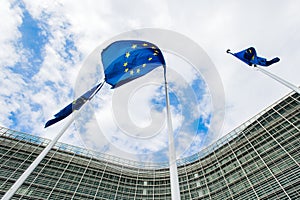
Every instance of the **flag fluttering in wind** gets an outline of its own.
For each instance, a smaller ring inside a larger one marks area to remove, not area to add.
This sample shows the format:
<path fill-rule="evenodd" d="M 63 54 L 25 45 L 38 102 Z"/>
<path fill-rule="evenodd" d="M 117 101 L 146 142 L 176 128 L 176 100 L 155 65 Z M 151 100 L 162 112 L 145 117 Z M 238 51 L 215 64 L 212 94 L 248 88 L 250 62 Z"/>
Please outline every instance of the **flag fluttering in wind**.
<path fill-rule="evenodd" d="M 99 84 L 95 86 L 91 89 L 75 100 L 60 111 L 56 114 L 54 116 L 55 118 L 48 121 L 46 123 L 44 128 L 45 128 L 54 124 L 70 115 L 74 110 L 79 110 L 85 103 L 87 101 L 93 98 L 93 97 L 101 88 L 103 84 L 104 83 L 99 83 Z"/>
<path fill-rule="evenodd" d="M 147 74 L 147 73 L 160 66 L 165 66 L 165 61 L 162 53 L 160 49 L 155 45 L 151 43 L 145 41 L 133 40 L 121 40 L 113 43 L 103 50 L 101 54 L 102 63 L 104 68 L 105 77 L 105 81 L 109 84 L 114 88 L 118 87 L 128 82 L 138 78 Z M 104 83 L 104 81 L 91 89 L 53 116 L 56 118 L 50 120 L 45 124 L 45 128 L 50 126 L 67 117 L 75 110 L 79 110 L 85 103 L 87 101 L 92 99 L 96 93 L 100 90 Z"/>
<path fill-rule="evenodd" d="M 277 62 L 279 62 L 280 59 L 277 57 L 276 57 L 271 60 L 267 60 L 266 58 L 258 57 L 256 51 L 253 47 L 251 47 L 249 48 L 236 53 L 231 53 L 229 49 L 227 50 L 227 54 L 228 53 L 236 57 L 250 66 L 254 65 L 254 66 L 258 65 L 263 66 L 268 66 Z"/>
<path fill-rule="evenodd" d="M 111 44 L 106 48 L 102 52 L 101 56 L 104 69 L 105 77 L 105 81 L 109 84 L 114 88 L 118 87 L 126 83 L 142 76 L 143 76 L 157 67 L 165 65 L 165 61 L 162 53 L 160 49 L 155 45 L 151 43 L 143 41 L 133 40 L 120 40 L 122 41 L 117 41 Z"/>

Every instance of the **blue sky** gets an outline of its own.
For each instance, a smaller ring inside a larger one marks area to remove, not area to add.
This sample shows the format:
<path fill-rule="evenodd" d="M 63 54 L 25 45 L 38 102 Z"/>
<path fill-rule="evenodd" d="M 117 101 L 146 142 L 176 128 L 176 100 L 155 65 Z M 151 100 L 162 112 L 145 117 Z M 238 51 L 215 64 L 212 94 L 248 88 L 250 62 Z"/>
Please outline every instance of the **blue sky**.
<path fill-rule="evenodd" d="M 97 1 L 71 1 L 67 0 L 57 1 L 21 1 L 5 0 L 0 2 L 0 17 L 2 21 L 0 41 L 1 52 L 0 53 L 0 83 L 2 87 L 0 94 L 0 125 L 12 129 L 52 139 L 64 124 L 60 123 L 48 129 L 43 129 L 44 123 L 57 112 L 86 90 L 92 87 L 95 82 L 103 78 L 99 66 L 91 66 L 90 72 L 97 71 L 98 78 L 80 82 L 83 67 L 95 49 L 114 36 L 124 32 L 142 28 L 154 28 L 172 30 L 186 36 L 202 47 L 215 66 L 221 78 L 225 95 L 225 116 L 221 131 L 211 132 L 209 136 L 204 135 L 210 130 L 211 118 L 214 112 L 209 89 L 204 77 L 193 70 L 191 65 L 173 55 L 165 54 L 169 62 L 184 78 L 183 83 L 170 76 L 172 112 L 178 158 L 193 154 L 247 120 L 289 92 L 289 89 L 226 54 L 225 51 L 229 48 L 234 52 L 253 45 L 260 56 L 268 58 L 280 57 L 282 61 L 266 69 L 299 87 L 299 46 L 300 16 L 297 9 L 300 5 L 299 1 L 250 1 L 215 1 L 190 1 L 183 6 L 179 1 L 160 1 L 160 5 L 152 1 Z M 149 140 L 141 139 L 134 139 L 126 134 L 116 121 L 113 99 L 122 90 L 116 92 L 105 86 L 92 103 L 93 116 L 82 115 L 65 133 L 60 141 L 138 160 L 164 161 L 167 157 L 166 128 L 164 123 L 159 132 Z M 153 116 L 162 117 L 164 112 L 163 88 L 160 84 L 145 87 L 138 93 L 133 92 L 126 103 L 131 120 L 138 123 L 142 129 L 154 122 Z M 184 93 L 188 86 L 196 95 L 196 101 L 192 102 L 188 99 L 189 95 Z M 161 71 L 156 69 L 151 76 L 160 76 Z M 102 135 L 90 135 L 101 131 Z M 84 124 L 79 120 L 86 120 Z"/>

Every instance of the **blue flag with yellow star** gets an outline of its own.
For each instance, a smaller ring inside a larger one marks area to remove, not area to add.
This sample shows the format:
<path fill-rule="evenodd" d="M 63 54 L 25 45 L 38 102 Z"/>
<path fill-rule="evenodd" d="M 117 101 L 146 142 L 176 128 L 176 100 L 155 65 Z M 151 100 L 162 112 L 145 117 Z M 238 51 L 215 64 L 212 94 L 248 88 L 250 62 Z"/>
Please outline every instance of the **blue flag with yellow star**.
<path fill-rule="evenodd" d="M 145 41 L 133 40 L 120 40 L 122 41 L 117 41 L 111 44 L 106 48 L 102 51 L 101 56 L 102 62 L 104 69 L 105 77 L 105 81 L 109 84 L 114 88 L 118 87 L 128 82 L 143 76 L 154 69 L 160 66 L 165 66 L 165 61 L 161 51 L 157 46 L 151 43 Z"/>
<path fill-rule="evenodd" d="M 95 94 L 99 91 L 103 84 L 104 83 L 101 83 L 95 86 L 91 89 L 78 98 L 61 110 L 56 114 L 54 116 L 55 118 L 48 121 L 46 123 L 44 128 L 45 128 L 54 124 L 69 116 L 74 110 L 78 110 L 84 105 L 86 101 L 91 100 Z"/>
<path fill-rule="evenodd" d="M 275 63 L 280 61 L 281 60 L 277 57 L 276 57 L 271 60 L 267 60 L 266 58 L 258 57 L 256 52 L 255 48 L 251 47 L 236 53 L 231 53 L 229 49 L 227 50 L 227 54 L 228 53 L 236 57 L 250 66 L 254 65 L 254 66 L 258 65 L 263 66 L 268 66 Z"/>

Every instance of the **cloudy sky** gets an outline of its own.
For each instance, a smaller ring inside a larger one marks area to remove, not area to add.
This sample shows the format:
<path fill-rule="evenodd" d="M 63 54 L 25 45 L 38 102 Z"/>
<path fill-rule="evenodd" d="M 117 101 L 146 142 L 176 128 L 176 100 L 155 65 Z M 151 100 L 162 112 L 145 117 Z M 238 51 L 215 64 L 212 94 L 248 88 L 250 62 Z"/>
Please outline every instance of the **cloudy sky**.
<path fill-rule="evenodd" d="M 215 68 L 222 84 L 225 116 L 217 122 L 222 124 L 218 130 L 210 131 L 213 122 L 212 118 L 217 112 L 214 108 L 212 93 L 204 75 L 198 72 L 185 60 L 169 52 L 165 52 L 166 61 L 174 73 L 169 75 L 171 108 L 177 156 L 182 157 L 195 153 L 211 142 L 226 134 L 291 91 L 284 86 L 225 53 L 228 48 L 235 52 L 251 46 L 255 47 L 259 55 L 269 59 L 278 56 L 282 61 L 265 69 L 283 78 L 294 85 L 299 86 L 300 36 L 300 15 L 298 10 L 300 2 L 295 0 L 239 1 L 235 0 L 223 1 L 153 1 L 143 0 L 139 1 L 79 0 L 24 1 L 2 0 L 0 4 L 1 33 L 0 38 L 0 86 L 0 125 L 12 129 L 52 139 L 64 125 L 64 121 L 45 129 L 44 125 L 53 115 L 94 84 L 103 79 L 99 53 L 104 43 L 123 33 L 146 28 L 173 31 L 188 38 L 203 49 L 202 55 L 209 57 L 213 65 L 208 66 Z M 113 91 L 106 84 L 88 107 L 83 110 L 81 115 L 69 128 L 60 141 L 131 159 L 146 161 L 165 161 L 167 157 L 167 136 L 166 132 L 164 91 L 161 69 L 158 69 L 145 78 Z M 87 71 L 96 75 L 90 79 Z M 147 127 L 154 131 L 147 132 Z M 173 43 L 183 42 L 177 40 Z"/>

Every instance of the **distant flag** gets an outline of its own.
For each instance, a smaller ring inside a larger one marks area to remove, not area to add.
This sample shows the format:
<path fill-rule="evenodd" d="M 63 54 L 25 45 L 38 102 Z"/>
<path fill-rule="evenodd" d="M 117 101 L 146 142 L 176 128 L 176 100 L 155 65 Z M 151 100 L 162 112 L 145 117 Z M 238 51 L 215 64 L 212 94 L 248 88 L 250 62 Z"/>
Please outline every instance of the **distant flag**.
<path fill-rule="evenodd" d="M 155 45 L 149 42 L 144 41 L 132 40 L 120 40 L 122 41 L 117 41 L 111 44 L 101 52 L 101 57 L 104 69 L 105 77 L 105 81 L 109 84 L 114 88 L 118 87 L 128 82 L 143 76 L 154 69 L 160 66 L 165 66 L 165 61 L 162 53 L 160 49 Z M 45 124 L 45 128 L 50 126 L 58 122 L 67 117 L 75 110 L 79 110 L 83 106 L 86 101 L 91 100 L 96 93 L 100 90 L 104 83 L 104 81 L 91 89 L 53 116 L 56 118 L 50 120 Z"/>
<path fill-rule="evenodd" d="M 252 63 L 255 67 L 257 65 L 264 66 L 268 66 L 277 62 L 279 62 L 280 59 L 278 57 L 274 58 L 273 59 L 268 61 L 266 58 L 262 58 L 257 56 L 256 50 L 252 47 L 249 48 L 236 53 L 231 53 L 229 49 L 227 50 L 227 54 L 228 53 L 236 57 L 250 66 L 252 66 Z"/>
<path fill-rule="evenodd" d="M 143 41 L 133 40 L 120 40 L 122 41 L 117 41 L 111 44 L 106 48 L 102 51 L 101 56 L 104 69 L 105 77 L 105 81 L 109 84 L 114 88 L 118 87 L 128 82 L 145 75 L 146 74 L 156 68 L 160 66 L 165 66 L 165 61 L 162 53 L 160 49 L 155 45 L 151 43 Z"/>
<path fill-rule="evenodd" d="M 104 82 L 95 86 L 91 89 L 85 93 L 77 99 L 64 108 L 56 114 L 54 116 L 55 118 L 48 121 L 46 123 L 44 128 L 48 127 L 60 121 L 70 115 L 74 110 L 78 110 L 84 105 L 86 101 L 91 100 L 95 94 L 99 91 L 104 83 Z"/>

